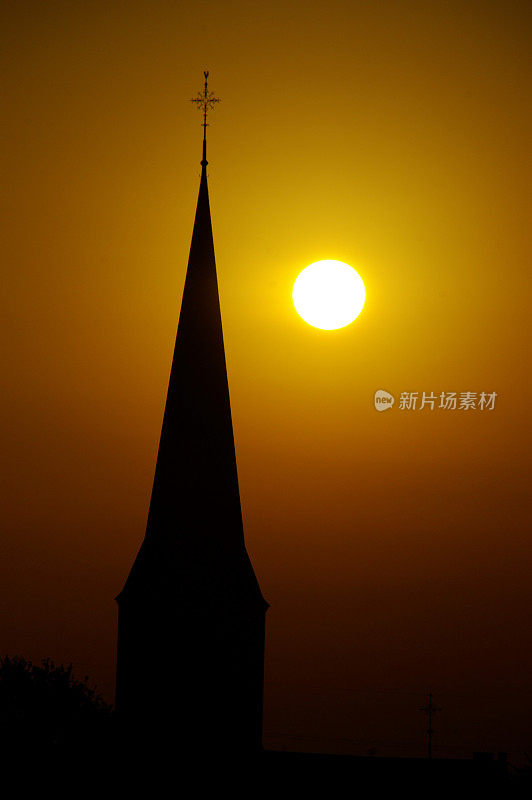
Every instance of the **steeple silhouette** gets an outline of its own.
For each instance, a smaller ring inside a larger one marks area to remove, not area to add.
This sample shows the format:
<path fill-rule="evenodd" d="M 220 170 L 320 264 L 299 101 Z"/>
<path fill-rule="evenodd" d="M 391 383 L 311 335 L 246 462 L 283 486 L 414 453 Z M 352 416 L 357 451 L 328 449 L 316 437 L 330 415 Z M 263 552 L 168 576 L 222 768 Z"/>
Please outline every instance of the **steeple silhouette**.
<path fill-rule="evenodd" d="M 165 409 L 145 538 L 119 598 L 119 621 L 116 706 L 120 718 L 139 735 L 146 729 L 152 739 L 155 730 L 163 742 L 193 751 L 228 749 L 237 752 L 261 749 L 265 602 L 245 548 L 225 358 L 206 170 L 206 111 L 205 107 L 202 170 L 194 227 Z M 209 101 L 205 79 L 205 98 Z"/>

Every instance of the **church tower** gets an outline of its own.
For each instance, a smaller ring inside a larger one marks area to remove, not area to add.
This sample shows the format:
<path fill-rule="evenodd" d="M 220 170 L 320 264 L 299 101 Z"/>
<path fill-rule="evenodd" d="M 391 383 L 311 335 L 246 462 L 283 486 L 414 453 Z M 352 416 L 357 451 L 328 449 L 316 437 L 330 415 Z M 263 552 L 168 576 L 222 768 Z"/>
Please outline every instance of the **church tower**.
<path fill-rule="evenodd" d="M 206 72 L 204 90 L 195 100 L 203 112 L 204 139 L 200 187 L 145 537 L 118 601 L 119 611 L 116 709 L 125 729 L 145 741 L 158 741 L 185 752 L 256 752 L 261 750 L 265 612 L 268 606 L 262 595 L 245 546 L 239 492 L 208 192 L 206 148 L 207 111 L 218 101 L 208 90 Z"/>

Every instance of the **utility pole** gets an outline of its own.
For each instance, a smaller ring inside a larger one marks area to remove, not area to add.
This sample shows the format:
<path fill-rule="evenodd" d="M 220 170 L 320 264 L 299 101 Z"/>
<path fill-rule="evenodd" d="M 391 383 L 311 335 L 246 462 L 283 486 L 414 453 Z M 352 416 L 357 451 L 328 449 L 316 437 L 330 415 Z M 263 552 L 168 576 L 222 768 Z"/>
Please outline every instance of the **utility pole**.
<path fill-rule="evenodd" d="M 441 707 L 434 705 L 432 699 L 432 693 L 429 693 L 429 700 L 427 705 L 418 709 L 424 712 L 428 717 L 428 727 L 427 731 L 428 739 L 428 751 L 427 755 L 430 760 L 432 757 L 432 735 L 434 732 L 432 728 L 432 716 L 436 713 L 442 710 Z"/>

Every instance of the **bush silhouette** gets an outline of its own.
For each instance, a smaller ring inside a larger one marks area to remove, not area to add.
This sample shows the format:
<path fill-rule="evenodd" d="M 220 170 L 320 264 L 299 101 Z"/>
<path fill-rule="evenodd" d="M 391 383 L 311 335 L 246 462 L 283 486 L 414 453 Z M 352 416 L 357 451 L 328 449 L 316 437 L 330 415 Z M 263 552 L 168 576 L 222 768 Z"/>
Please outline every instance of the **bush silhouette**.
<path fill-rule="evenodd" d="M 0 736 L 3 747 L 11 749 L 20 747 L 59 748 L 77 747 L 89 738 L 96 737 L 100 740 L 108 734 L 111 716 L 111 710 L 100 695 L 88 685 L 88 677 L 81 681 L 74 678 L 71 665 L 57 666 L 47 658 L 38 666 L 20 656 L 13 657 L 5 656 L 0 659 Z"/>

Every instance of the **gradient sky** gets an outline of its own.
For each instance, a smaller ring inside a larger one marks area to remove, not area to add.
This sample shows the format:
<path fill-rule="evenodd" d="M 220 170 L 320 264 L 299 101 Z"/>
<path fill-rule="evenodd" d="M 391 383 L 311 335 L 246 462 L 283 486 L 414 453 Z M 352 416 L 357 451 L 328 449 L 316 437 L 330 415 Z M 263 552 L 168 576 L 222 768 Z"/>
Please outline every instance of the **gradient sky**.
<path fill-rule="evenodd" d="M 210 86 L 221 99 L 209 129 L 209 184 L 246 542 L 270 610 L 267 619 L 265 742 L 269 746 L 342 752 L 423 753 L 425 723 L 418 709 L 430 689 L 443 709 L 436 722 L 435 755 L 467 754 L 476 748 L 519 752 L 532 748 L 530 478 L 530 184 L 529 179 L 531 6 L 527 2 L 324 1 L 218 2 L 7 2 L 0 13 L 2 92 L 2 445 L 3 526 L 0 567 L 0 651 L 72 663 L 113 700 L 117 610 L 113 599 L 122 587 L 144 533 L 199 182 L 201 151 L 201 116 L 189 101 L 202 87 L 202 69 L 211 70 Z M 299 319 L 290 300 L 293 281 L 306 264 L 324 258 L 346 260 L 366 281 L 367 304 L 356 322 L 340 331 L 319 331 Z M 373 395 L 378 388 L 393 392 L 498 392 L 494 410 L 374 410 Z"/>

